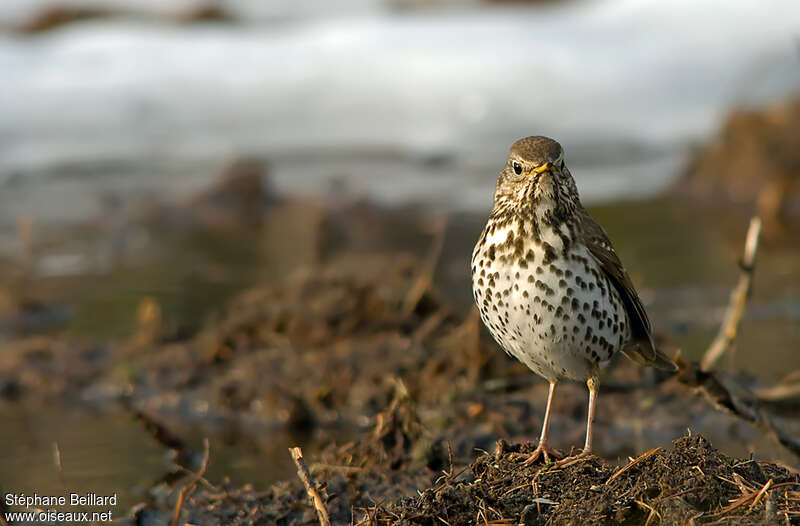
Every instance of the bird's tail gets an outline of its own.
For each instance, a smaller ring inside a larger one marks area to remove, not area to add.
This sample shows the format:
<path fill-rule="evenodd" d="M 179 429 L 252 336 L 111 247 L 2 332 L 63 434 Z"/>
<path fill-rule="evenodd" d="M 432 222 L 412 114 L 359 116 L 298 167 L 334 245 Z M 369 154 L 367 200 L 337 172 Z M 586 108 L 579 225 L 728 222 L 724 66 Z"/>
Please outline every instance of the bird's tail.
<path fill-rule="evenodd" d="M 627 357 L 642 365 L 655 367 L 659 369 L 671 372 L 677 372 L 679 367 L 666 355 L 655 347 L 648 341 L 633 342 L 622 351 Z"/>

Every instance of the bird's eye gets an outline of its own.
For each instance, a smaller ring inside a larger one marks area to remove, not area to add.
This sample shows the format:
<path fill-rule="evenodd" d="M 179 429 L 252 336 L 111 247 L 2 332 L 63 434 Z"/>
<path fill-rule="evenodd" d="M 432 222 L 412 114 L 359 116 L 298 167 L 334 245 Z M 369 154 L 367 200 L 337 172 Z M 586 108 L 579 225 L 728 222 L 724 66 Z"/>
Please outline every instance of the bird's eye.
<path fill-rule="evenodd" d="M 520 175 L 522 171 L 522 168 L 520 164 L 516 161 L 515 160 L 512 164 L 513 169 L 515 173 L 515 174 Z"/>

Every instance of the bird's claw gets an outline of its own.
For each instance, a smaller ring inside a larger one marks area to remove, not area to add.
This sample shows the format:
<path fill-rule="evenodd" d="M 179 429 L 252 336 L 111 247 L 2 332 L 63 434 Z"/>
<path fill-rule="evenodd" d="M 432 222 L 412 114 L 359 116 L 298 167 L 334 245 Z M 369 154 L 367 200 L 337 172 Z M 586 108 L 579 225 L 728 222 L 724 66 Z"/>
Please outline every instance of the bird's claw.
<path fill-rule="evenodd" d="M 568 457 L 561 459 L 554 464 L 559 467 L 567 467 L 592 456 L 591 450 L 585 450 L 575 455 L 572 455 Z"/>
<path fill-rule="evenodd" d="M 522 467 L 528 467 L 534 464 L 542 456 L 546 465 L 551 462 L 551 458 L 559 458 L 563 457 L 563 454 L 557 450 L 551 448 L 545 443 L 540 442 L 536 449 L 530 453 L 515 453 L 513 457 L 524 459 L 522 463 Z"/>

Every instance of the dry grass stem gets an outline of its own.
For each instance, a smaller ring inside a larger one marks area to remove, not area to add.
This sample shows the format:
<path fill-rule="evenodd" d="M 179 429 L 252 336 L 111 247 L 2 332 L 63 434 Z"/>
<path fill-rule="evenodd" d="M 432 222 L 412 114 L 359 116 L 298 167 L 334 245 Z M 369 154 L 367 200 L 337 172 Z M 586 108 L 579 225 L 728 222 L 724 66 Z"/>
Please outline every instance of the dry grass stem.
<path fill-rule="evenodd" d="M 605 484 L 607 485 L 609 484 L 627 470 L 638 464 L 654 454 L 662 448 L 656 447 L 641 455 L 617 471 L 607 480 Z"/>
<path fill-rule="evenodd" d="M 62 457 L 59 445 L 57 441 L 53 443 L 53 447 L 54 463 L 56 467 L 59 482 L 63 490 L 66 492 L 66 485 L 63 468 Z"/>
<path fill-rule="evenodd" d="M 756 506 L 763 495 L 767 492 L 774 482 L 771 477 L 759 491 L 750 507 L 751 510 Z"/>
<path fill-rule="evenodd" d="M 175 506 L 171 526 L 178 526 L 179 524 L 181 511 L 185 500 L 195 488 L 200 479 L 203 478 L 208 466 L 210 451 L 210 446 L 208 438 L 204 438 L 204 454 L 200 469 L 194 474 L 189 482 L 180 490 Z"/>
<path fill-rule="evenodd" d="M 647 518 L 643 526 L 648 526 L 657 516 L 660 521 L 661 518 L 659 513 L 654 508 L 643 501 L 639 500 L 633 501 L 642 507 L 648 509 L 649 513 Z"/>

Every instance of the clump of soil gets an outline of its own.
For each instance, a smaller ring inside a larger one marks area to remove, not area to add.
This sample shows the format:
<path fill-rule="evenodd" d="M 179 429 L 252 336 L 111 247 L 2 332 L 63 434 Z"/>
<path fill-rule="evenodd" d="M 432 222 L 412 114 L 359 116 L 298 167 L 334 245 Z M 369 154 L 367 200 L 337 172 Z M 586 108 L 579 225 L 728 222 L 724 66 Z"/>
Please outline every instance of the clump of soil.
<path fill-rule="evenodd" d="M 461 477 L 445 477 L 439 484 L 422 492 L 420 496 L 381 508 L 376 518 L 402 524 L 464 524 L 485 522 L 523 524 L 656 524 L 702 523 L 759 524 L 777 517 L 776 513 L 790 509 L 787 498 L 797 498 L 796 491 L 800 486 L 800 477 L 774 465 L 729 458 L 715 450 L 701 435 L 677 438 L 669 450 L 659 450 L 627 468 L 615 466 L 597 457 L 581 460 L 563 468 L 538 465 L 523 468 L 512 453 L 532 451 L 532 444 L 501 447 L 493 454 L 482 454 Z M 751 507 L 758 492 L 769 482 L 776 489 L 765 494 L 766 499 Z M 731 505 L 741 499 L 740 506 Z"/>
<path fill-rule="evenodd" d="M 387 410 L 381 413 L 373 430 L 358 442 L 325 450 L 321 463 L 311 463 L 311 469 L 334 524 L 401 524 L 408 525 L 523 524 L 527 525 L 612 524 L 772 524 L 795 518 L 800 504 L 800 475 L 773 464 L 726 457 L 700 435 L 686 435 L 674 441 L 668 450 L 657 448 L 620 467 L 594 456 L 561 467 L 539 463 L 524 468 L 518 454 L 533 451 L 533 443 L 509 445 L 501 440 L 493 453 L 484 452 L 464 467 L 455 466 L 442 444 L 429 448 L 433 455 L 414 455 L 415 446 L 425 435 L 410 399 L 400 392 Z M 206 488 L 187 499 L 181 513 L 187 524 L 316 524 L 317 517 L 299 480 L 280 482 L 261 494 L 250 488 Z M 167 516 L 168 508 L 151 505 L 138 509 L 135 522 L 142 525 L 156 515 Z"/>

